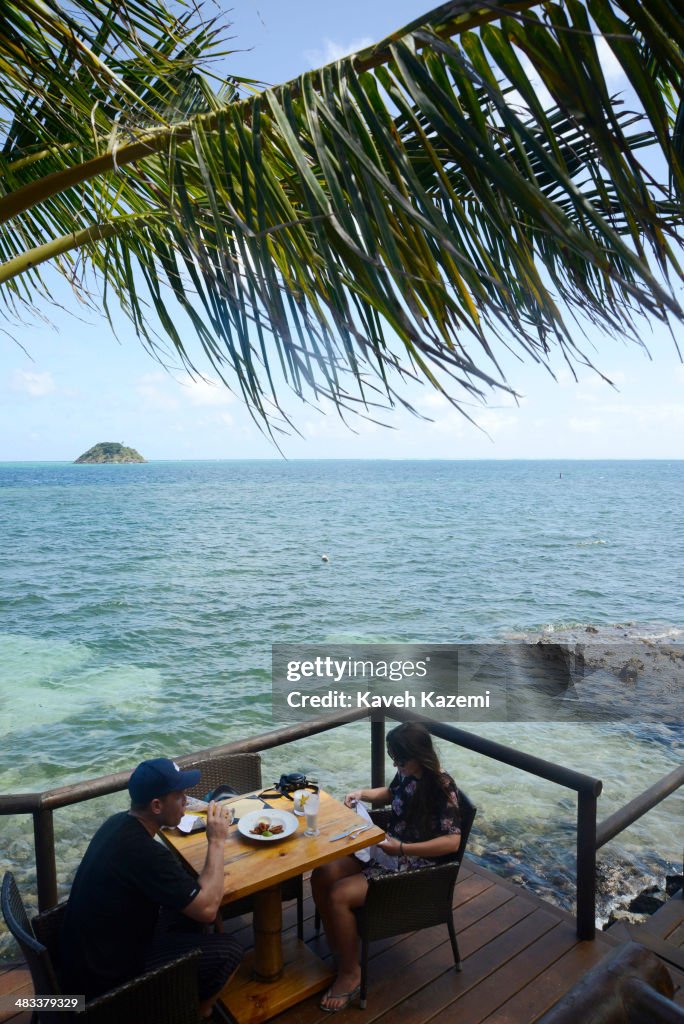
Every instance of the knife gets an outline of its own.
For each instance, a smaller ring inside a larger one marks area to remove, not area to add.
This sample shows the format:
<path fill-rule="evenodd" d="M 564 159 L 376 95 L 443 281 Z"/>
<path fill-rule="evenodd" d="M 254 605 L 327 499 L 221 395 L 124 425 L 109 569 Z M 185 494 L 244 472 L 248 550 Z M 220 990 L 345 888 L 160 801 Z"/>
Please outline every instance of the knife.
<path fill-rule="evenodd" d="M 349 836 L 353 833 L 359 834 L 371 827 L 370 823 L 360 825 L 349 828 L 338 834 L 330 838 L 330 843 Z"/>

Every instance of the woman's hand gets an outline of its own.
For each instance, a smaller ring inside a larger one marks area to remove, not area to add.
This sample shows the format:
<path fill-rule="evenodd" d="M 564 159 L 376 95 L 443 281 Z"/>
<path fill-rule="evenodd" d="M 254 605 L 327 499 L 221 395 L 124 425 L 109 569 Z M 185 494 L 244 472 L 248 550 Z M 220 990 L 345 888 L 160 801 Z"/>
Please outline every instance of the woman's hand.
<path fill-rule="evenodd" d="M 399 857 L 401 852 L 401 841 L 393 837 L 386 836 L 386 838 L 377 845 L 385 852 L 388 856 Z"/>
<path fill-rule="evenodd" d="M 349 793 L 345 796 L 344 801 L 345 806 L 352 808 L 356 803 L 361 802 L 363 798 L 362 793 L 363 795 L 363 790 L 357 790 Z"/>

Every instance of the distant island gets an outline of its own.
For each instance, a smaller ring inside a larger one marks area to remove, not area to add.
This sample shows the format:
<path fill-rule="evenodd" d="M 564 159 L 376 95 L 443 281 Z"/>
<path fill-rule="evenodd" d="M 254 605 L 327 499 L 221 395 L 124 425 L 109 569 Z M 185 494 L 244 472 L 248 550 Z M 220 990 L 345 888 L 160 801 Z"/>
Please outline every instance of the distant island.
<path fill-rule="evenodd" d="M 101 442 L 92 447 L 75 460 L 75 464 L 134 463 L 145 463 L 145 459 L 134 449 L 115 442 Z"/>

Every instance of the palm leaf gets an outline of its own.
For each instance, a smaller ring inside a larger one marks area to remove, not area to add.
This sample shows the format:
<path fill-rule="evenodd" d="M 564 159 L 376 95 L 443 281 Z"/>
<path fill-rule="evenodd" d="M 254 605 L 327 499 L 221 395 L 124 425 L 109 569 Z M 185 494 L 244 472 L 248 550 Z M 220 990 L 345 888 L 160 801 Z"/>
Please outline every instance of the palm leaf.
<path fill-rule="evenodd" d="M 9 113 L 2 146 L 0 277 L 8 315 L 40 285 L 44 265 L 54 263 L 85 289 L 85 270 L 92 267 L 105 284 L 108 313 L 123 309 L 143 341 L 161 359 L 172 350 L 193 373 L 210 366 L 241 393 L 257 417 L 271 417 L 283 379 L 301 398 L 330 398 L 341 408 L 373 408 L 381 401 L 402 401 L 402 380 L 419 376 L 458 402 L 467 394 L 482 398 L 490 387 L 507 387 L 497 356 L 503 346 L 547 365 L 554 346 L 570 361 L 588 362 L 574 318 L 581 315 L 608 331 L 634 333 L 637 314 L 683 318 L 668 276 L 682 277 L 676 254 L 681 241 L 683 178 L 680 101 L 684 76 L 684 26 L 670 0 L 597 0 L 493 5 L 452 0 L 362 53 L 244 99 L 236 81 L 216 90 L 210 70 L 222 44 L 221 27 L 186 16 L 174 18 L 154 0 L 134 0 L 123 7 L 100 0 L 79 0 L 68 9 L 31 0 L 32 20 L 23 4 L 6 4 L 8 15 L 0 24 L 0 63 L 13 69 L 0 88 L 0 103 Z M 597 31 L 603 33 L 631 84 L 635 110 L 609 92 L 598 55 Z M 196 344 L 178 326 L 174 303 L 187 315 Z M 657 177 L 644 166 L 642 151 L 663 168 Z M 538 80 L 553 98 L 547 110 L 538 99 Z"/>

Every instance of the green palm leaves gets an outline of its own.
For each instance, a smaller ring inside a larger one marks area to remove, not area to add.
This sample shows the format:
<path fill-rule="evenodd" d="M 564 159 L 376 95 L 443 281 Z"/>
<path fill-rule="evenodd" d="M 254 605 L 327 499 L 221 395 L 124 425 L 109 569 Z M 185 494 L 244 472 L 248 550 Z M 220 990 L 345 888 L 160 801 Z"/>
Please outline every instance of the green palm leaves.
<path fill-rule="evenodd" d="M 464 1 L 448 3 L 377 46 L 280 87 L 242 98 L 235 83 L 216 91 L 205 72 L 221 41 L 218 27 L 173 19 L 149 0 L 122 5 L 78 0 L 78 25 L 55 4 L 32 0 L 33 20 L 11 3 L 0 25 L 0 62 L 12 69 L 0 99 L 10 112 L 2 158 L 4 193 L 0 199 L 3 296 L 31 303 L 45 266 L 55 262 L 79 284 L 82 267 L 93 267 L 104 283 L 107 310 L 124 309 L 144 342 L 162 356 L 158 330 L 192 372 L 208 366 L 241 391 L 256 416 L 270 418 L 285 382 L 302 398 L 327 396 L 342 410 L 402 400 L 401 378 L 418 375 L 458 400 L 505 383 L 496 361 L 502 345 L 543 363 L 556 344 L 570 361 L 587 359 L 565 320 L 575 309 L 610 331 L 630 332 L 638 310 L 665 319 L 683 314 L 667 281 L 679 268 L 684 176 L 680 104 L 684 75 L 684 27 L 673 3 L 662 0 L 567 0 L 563 4 L 520 2 L 493 8 Z M 626 97 L 613 98 L 602 67 L 609 54 L 630 81 Z"/>

